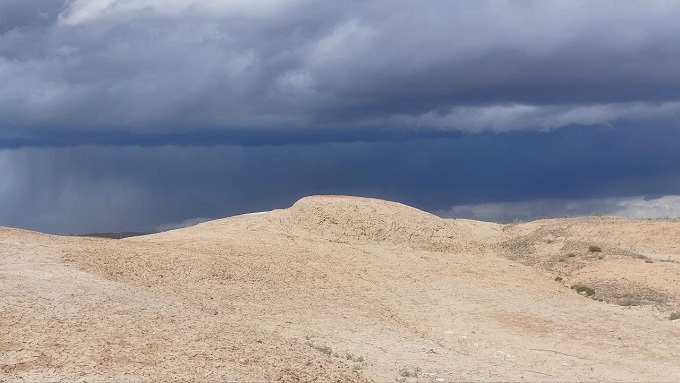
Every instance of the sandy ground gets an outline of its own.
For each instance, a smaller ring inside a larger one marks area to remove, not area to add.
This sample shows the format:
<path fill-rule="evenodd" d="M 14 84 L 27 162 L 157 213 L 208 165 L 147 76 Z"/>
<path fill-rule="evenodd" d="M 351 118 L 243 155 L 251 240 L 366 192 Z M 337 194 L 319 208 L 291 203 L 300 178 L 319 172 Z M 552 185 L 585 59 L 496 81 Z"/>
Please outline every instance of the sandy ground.
<path fill-rule="evenodd" d="M 0 227 L 0 381 L 207 381 L 680 381 L 680 321 L 668 319 L 673 312 L 680 312 L 680 220 L 633 220 L 609 217 L 558 219 L 505 225 L 437 217 L 398 203 L 352 197 L 317 196 L 304 198 L 289 209 L 227 218 L 168 232 L 119 240 L 55 236 Z M 572 285 L 592 287 L 593 295 L 579 294 Z"/>

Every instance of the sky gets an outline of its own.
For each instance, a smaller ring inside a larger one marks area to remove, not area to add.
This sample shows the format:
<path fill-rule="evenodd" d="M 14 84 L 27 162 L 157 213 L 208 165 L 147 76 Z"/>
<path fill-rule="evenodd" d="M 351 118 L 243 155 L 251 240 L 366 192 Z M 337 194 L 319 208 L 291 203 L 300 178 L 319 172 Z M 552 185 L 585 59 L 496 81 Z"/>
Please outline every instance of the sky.
<path fill-rule="evenodd" d="M 60 234 L 115 231 L 158 231 L 231 215 L 288 207 L 305 195 L 344 194 L 395 200 L 442 216 L 496 221 L 601 214 L 635 217 L 680 217 L 680 11 L 680 1 L 577 0 L 533 1 L 356 0 L 335 2 L 304 0 L 0 0 L 0 225 Z"/>

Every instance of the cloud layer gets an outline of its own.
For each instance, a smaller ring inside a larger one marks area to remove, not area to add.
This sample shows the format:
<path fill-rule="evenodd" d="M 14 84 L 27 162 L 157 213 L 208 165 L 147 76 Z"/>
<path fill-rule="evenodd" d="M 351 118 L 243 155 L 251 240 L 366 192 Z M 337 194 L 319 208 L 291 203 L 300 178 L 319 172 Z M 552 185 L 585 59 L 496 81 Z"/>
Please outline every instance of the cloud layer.
<path fill-rule="evenodd" d="M 613 0 L 532 2 L 498 1 L 372 1 L 332 3 L 306 0 L 248 1 L 183 0 L 77 0 L 69 1 L 5 1 L 0 7 L 0 113 L 5 121 L 0 128 L 0 141 L 28 137 L 37 141 L 50 130 L 87 130 L 89 134 L 132 133 L 173 134 L 208 130 L 325 131 L 330 129 L 482 131 L 547 130 L 573 125 L 595 125 L 647 121 L 677 124 L 680 101 L 680 23 L 680 3 L 671 1 L 622 2 Z"/>
<path fill-rule="evenodd" d="M 331 2 L 314 0 L 232 1 L 206 0 L 2 0 L 0 8 L 0 224 L 60 233 L 131 230 L 144 231 L 172 227 L 199 217 L 217 217 L 287 206 L 306 194 L 354 194 L 400 201 L 430 211 L 456 214 L 487 219 L 523 218 L 529 212 L 534 215 L 602 212 L 635 216 L 636 211 L 673 214 L 680 184 L 680 1 L 640 1 L 380 0 Z"/>
<path fill-rule="evenodd" d="M 629 197 L 571 200 L 539 200 L 516 202 L 485 203 L 453 206 L 447 211 L 441 211 L 440 214 L 447 217 L 466 218 L 489 221 L 531 220 L 543 218 L 554 218 L 600 214 L 633 218 L 680 218 L 680 195 L 669 195 L 657 198 Z"/>

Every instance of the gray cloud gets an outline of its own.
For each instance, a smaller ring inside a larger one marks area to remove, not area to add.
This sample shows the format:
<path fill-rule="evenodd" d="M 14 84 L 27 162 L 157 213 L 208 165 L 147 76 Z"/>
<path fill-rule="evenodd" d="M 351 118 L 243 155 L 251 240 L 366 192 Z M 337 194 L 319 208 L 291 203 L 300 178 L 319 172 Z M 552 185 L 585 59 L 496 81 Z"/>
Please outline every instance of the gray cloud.
<path fill-rule="evenodd" d="M 518 202 L 491 202 L 478 204 L 456 205 L 447 210 L 438 212 L 443 216 L 475 219 L 489 221 L 506 221 L 516 219 L 530 220 L 542 218 L 552 218 L 570 216 L 579 216 L 595 214 L 600 214 L 633 218 L 680 218 L 680 195 L 668 195 L 656 198 L 646 198 L 640 196 L 573 200 L 548 200 L 544 199 Z"/>
<path fill-rule="evenodd" d="M 654 103 L 628 102 L 626 103 L 582 105 L 554 105 L 542 106 L 517 104 L 484 106 L 469 106 L 455 107 L 444 113 L 438 113 L 428 112 L 419 116 L 403 115 L 393 116 L 384 121 L 374 121 L 375 125 L 383 125 L 387 124 L 417 128 L 423 127 L 472 132 L 492 131 L 499 132 L 506 132 L 516 130 L 535 130 L 546 131 L 572 125 L 610 125 L 616 121 L 625 121 L 637 123 L 646 123 L 658 121 L 672 121 L 680 115 L 680 102 Z"/>
<path fill-rule="evenodd" d="M 25 31 L 30 28 L 37 28 L 46 27 L 55 23 L 59 15 L 65 7 L 66 1 L 52 0 L 34 0 L 30 1 L 20 0 L 3 0 L 0 4 L 0 33 L 5 33 L 14 29 L 22 29 Z"/>
<path fill-rule="evenodd" d="M 203 0 L 75 0 L 68 2 L 7 2 L 4 7 L 0 44 L 0 112 L 6 122 L 0 128 L 0 140 L 25 135 L 36 129 L 116 130 L 159 134 L 212 129 L 323 129 L 346 128 L 435 129 L 471 131 L 557 128 L 574 124 L 608 124 L 649 118 L 671 122 L 676 116 L 680 93 L 679 3 L 672 1 L 627 2 L 611 1 L 514 2 L 510 1 L 374 1 L 334 3 L 310 1 L 230 2 Z"/>

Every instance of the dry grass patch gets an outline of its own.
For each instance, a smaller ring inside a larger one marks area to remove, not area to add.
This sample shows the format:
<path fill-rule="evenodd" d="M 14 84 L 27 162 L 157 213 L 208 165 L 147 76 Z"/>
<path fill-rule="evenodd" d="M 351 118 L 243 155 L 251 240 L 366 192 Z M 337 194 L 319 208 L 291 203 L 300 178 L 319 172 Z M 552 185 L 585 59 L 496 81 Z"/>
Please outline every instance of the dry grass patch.
<path fill-rule="evenodd" d="M 633 306 L 639 306 L 641 303 L 639 299 L 632 297 L 622 297 L 621 299 L 620 297 L 617 303 L 622 306 L 628 307 Z"/>
<path fill-rule="evenodd" d="M 584 285 L 579 284 L 575 284 L 570 287 L 575 290 L 580 294 L 581 294 L 585 295 L 589 297 L 594 295 L 596 291 L 592 288 Z"/>
<path fill-rule="evenodd" d="M 411 369 L 407 368 L 403 368 L 399 370 L 399 375 L 402 377 L 409 377 L 418 378 L 421 374 L 422 371 L 421 368 L 416 366 L 415 368 Z"/>

